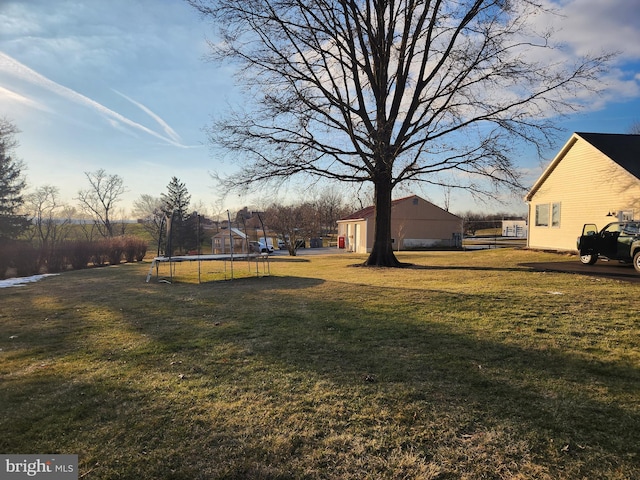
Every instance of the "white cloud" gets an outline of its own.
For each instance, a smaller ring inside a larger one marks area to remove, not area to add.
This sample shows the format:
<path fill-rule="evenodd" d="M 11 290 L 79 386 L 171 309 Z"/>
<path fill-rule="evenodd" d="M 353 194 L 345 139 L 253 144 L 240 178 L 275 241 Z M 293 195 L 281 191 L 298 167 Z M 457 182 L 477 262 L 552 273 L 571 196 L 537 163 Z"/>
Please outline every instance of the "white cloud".
<path fill-rule="evenodd" d="M 0 52 L 0 70 L 12 75 L 23 81 L 36 85 L 70 101 L 92 109 L 103 116 L 114 125 L 114 121 L 132 128 L 132 129 L 146 133 L 174 146 L 185 148 L 186 146 L 181 143 L 178 136 L 169 128 L 169 130 L 174 133 L 167 137 L 140 124 L 83 95 L 78 92 L 53 81 L 26 66 L 2 52 Z"/>
<path fill-rule="evenodd" d="M 579 64 L 584 57 L 595 57 L 606 54 L 615 54 L 606 66 L 607 70 L 597 78 L 584 83 L 587 88 L 575 91 L 572 99 L 575 106 L 581 105 L 581 112 L 602 110 L 611 104 L 633 100 L 640 97 L 640 77 L 637 73 L 640 61 L 640 0 L 609 0 L 605 2 L 601 0 L 542 0 L 542 5 L 546 11 L 539 11 L 528 17 L 532 30 L 540 32 L 548 31 L 552 33 L 551 42 L 555 49 L 533 49 L 527 52 L 528 59 L 545 66 L 549 69 L 569 67 Z"/>
<path fill-rule="evenodd" d="M 47 107 L 39 102 L 35 101 L 7 88 L 0 86 L 0 103 L 4 102 L 4 101 L 16 103 L 29 107 L 44 111 L 50 112 L 52 110 Z"/>
<path fill-rule="evenodd" d="M 554 32 L 553 40 L 563 43 L 572 54 L 581 56 L 588 55 L 597 55 L 603 52 L 619 52 L 618 61 L 623 62 L 640 60 L 640 30 L 637 26 L 640 22 L 640 0 L 544 0 L 543 5 L 546 9 L 556 13 L 540 13 L 531 19 L 541 30 L 548 29 Z"/>
<path fill-rule="evenodd" d="M 577 54 L 582 55 L 604 51 L 614 51 L 619 52 L 620 61 L 636 60 L 640 59 L 640 31 L 638 27 L 640 19 L 640 2 L 636 0 L 571 0 L 564 3 L 561 12 L 564 16 L 556 18 L 556 26 L 560 28 L 558 34 L 560 39 L 572 47 Z"/>

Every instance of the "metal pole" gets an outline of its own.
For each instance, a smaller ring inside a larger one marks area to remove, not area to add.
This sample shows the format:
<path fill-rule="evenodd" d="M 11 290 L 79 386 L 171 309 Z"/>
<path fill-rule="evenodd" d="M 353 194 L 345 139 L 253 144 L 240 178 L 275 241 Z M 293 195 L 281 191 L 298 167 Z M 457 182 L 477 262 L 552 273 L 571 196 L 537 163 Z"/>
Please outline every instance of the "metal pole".
<path fill-rule="evenodd" d="M 256 212 L 263 231 L 263 236 L 265 243 L 265 247 L 267 251 L 267 255 L 269 252 L 269 247 L 266 235 L 266 232 L 263 221 L 260 215 L 260 212 Z"/>
<path fill-rule="evenodd" d="M 197 243 L 198 265 L 198 282 L 200 285 L 201 281 L 201 259 L 200 254 L 201 256 L 200 234 L 200 216 L 196 211 L 197 219 L 197 237 L 196 239 Z"/>
<path fill-rule="evenodd" d="M 175 210 L 172 210 L 170 219 L 167 223 L 167 246 L 169 261 L 170 279 L 170 283 L 172 283 L 173 272 L 172 263 L 172 253 L 173 248 L 172 241 L 172 234 L 173 236 L 172 226 L 174 218 Z"/>
<path fill-rule="evenodd" d="M 231 227 L 230 213 L 228 209 L 227 211 L 228 219 L 229 230 L 230 244 L 230 252 L 231 272 L 231 280 L 233 280 L 233 233 Z"/>

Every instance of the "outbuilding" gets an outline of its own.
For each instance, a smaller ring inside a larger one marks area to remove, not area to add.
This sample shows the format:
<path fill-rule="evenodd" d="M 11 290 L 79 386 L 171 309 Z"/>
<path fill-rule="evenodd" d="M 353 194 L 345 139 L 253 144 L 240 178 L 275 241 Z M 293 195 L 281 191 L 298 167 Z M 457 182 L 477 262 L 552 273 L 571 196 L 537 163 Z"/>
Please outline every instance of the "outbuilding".
<path fill-rule="evenodd" d="M 585 223 L 594 223 L 600 228 L 613 221 L 640 220 L 640 135 L 595 133 L 574 133 L 539 178 L 525 198 L 529 206 L 528 247 L 561 251 L 576 251 L 576 241 Z"/>
<path fill-rule="evenodd" d="M 415 195 L 397 199 L 392 202 L 391 221 L 391 228 L 394 245 L 394 250 L 402 250 L 432 248 L 461 248 L 463 222 L 461 218 Z M 370 206 L 338 220 L 338 247 L 358 253 L 369 253 L 373 247 L 375 222 L 375 206 Z"/>
<path fill-rule="evenodd" d="M 248 236 L 237 228 L 231 228 L 222 230 L 212 237 L 212 254 L 243 253 L 248 253 Z"/>
<path fill-rule="evenodd" d="M 527 220 L 502 220 L 502 236 L 505 237 L 526 238 L 527 234 Z"/>

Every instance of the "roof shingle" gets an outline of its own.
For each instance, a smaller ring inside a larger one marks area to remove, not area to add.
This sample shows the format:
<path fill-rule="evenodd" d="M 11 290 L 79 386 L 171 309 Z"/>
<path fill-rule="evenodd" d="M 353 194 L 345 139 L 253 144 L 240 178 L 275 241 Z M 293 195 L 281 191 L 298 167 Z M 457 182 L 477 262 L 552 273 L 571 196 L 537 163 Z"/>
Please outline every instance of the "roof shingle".
<path fill-rule="evenodd" d="M 577 132 L 575 133 L 623 168 L 636 177 L 640 179 L 640 135 L 630 134 L 589 133 L 583 133 Z"/>

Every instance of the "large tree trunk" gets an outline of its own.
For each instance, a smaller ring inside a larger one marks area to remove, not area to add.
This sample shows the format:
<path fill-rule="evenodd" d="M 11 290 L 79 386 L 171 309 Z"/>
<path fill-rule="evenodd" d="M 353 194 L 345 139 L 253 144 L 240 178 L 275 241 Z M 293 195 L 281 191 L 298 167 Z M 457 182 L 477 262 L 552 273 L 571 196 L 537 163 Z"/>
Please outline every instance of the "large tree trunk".
<path fill-rule="evenodd" d="M 395 267 L 400 267 L 401 264 L 394 255 L 391 232 L 391 215 L 392 189 L 390 177 L 375 182 L 375 196 L 374 200 L 375 212 L 375 222 L 374 241 L 371 253 L 365 263 L 368 266 Z"/>

